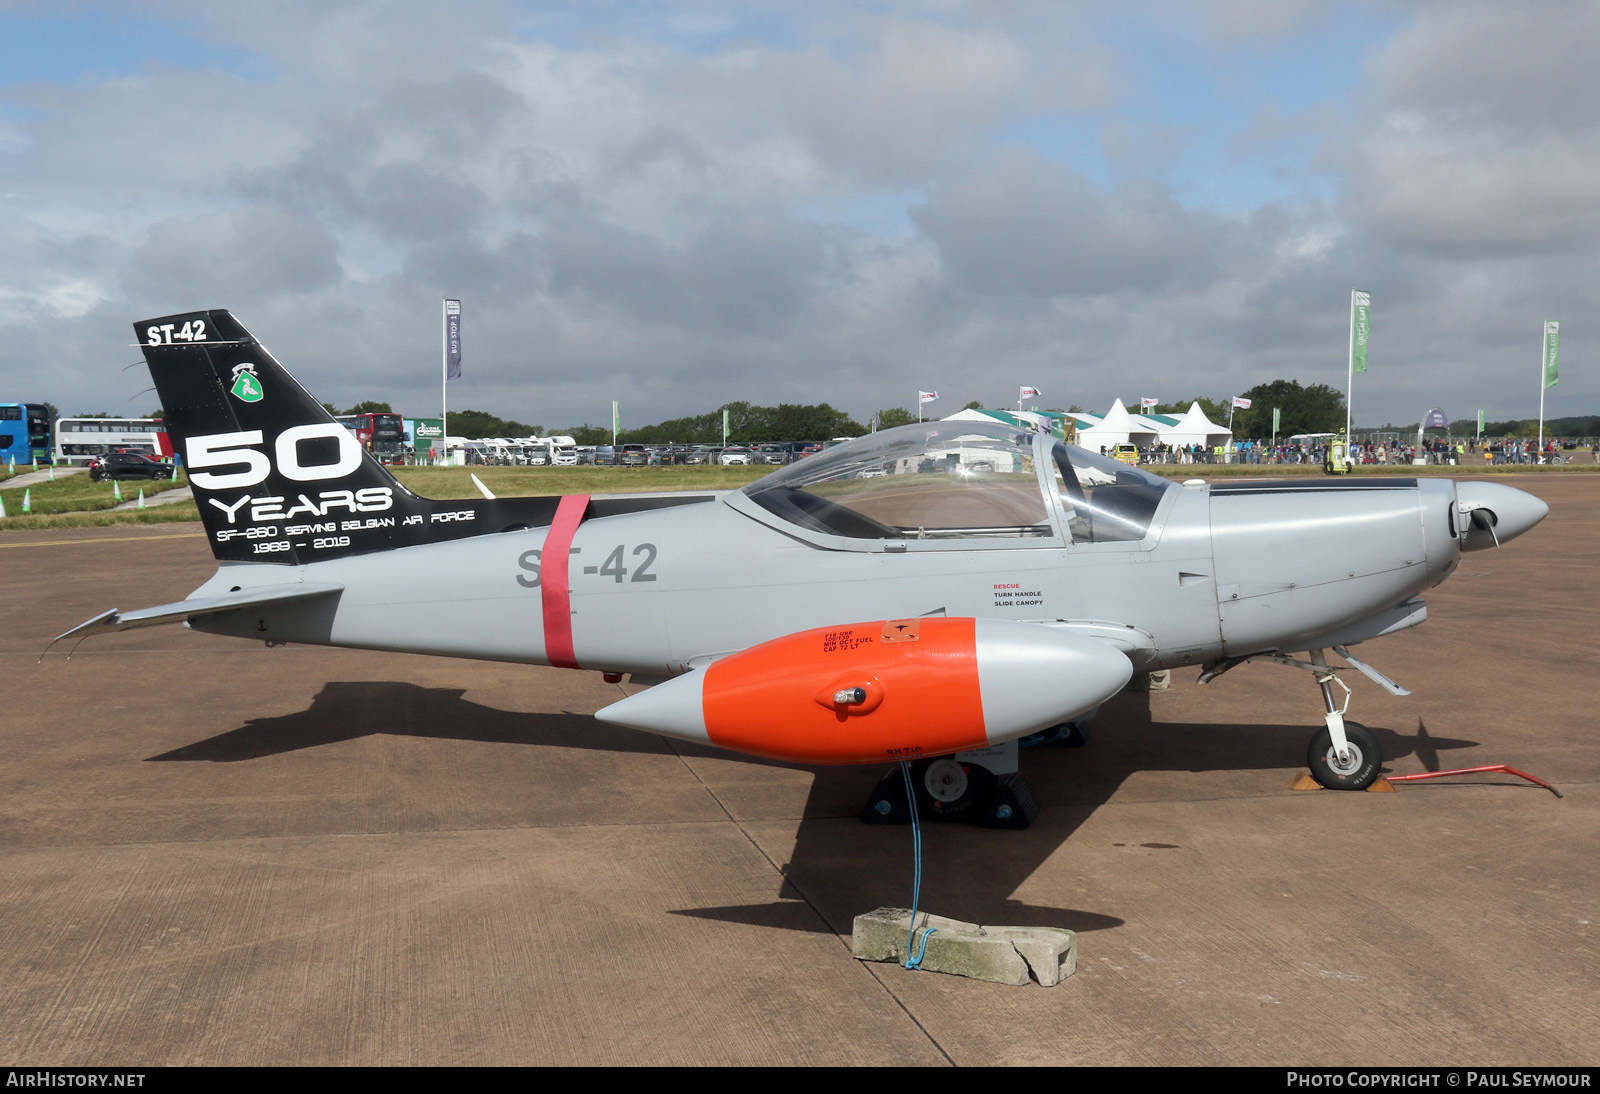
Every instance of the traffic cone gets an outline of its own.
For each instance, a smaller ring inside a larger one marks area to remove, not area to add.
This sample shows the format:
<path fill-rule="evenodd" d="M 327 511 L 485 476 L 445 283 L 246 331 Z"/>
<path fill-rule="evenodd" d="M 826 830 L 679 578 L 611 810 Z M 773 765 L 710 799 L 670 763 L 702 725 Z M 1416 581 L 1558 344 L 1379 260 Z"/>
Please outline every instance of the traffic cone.
<path fill-rule="evenodd" d="M 0 519 L 4 519 L 8 515 L 5 508 L 3 497 L 0 497 Z"/>
<path fill-rule="evenodd" d="M 22 512 L 25 514 L 31 513 L 31 489 L 25 489 L 22 505 Z"/>
<path fill-rule="evenodd" d="M 113 480 L 113 491 L 115 500 L 119 503 L 121 503 L 123 499 L 120 490 L 120 484 L 117 480 Z"/>
<path fill-rule="evenodd" d="M 53 459 L 49 469 L 49 481 L 55 481 L 54 466 Z"/>
<path fill-rule="evenodd" d="M 146 507 L 144 492 L 142 488 L 139 491 L 136 509 L 145 509 Z"/>

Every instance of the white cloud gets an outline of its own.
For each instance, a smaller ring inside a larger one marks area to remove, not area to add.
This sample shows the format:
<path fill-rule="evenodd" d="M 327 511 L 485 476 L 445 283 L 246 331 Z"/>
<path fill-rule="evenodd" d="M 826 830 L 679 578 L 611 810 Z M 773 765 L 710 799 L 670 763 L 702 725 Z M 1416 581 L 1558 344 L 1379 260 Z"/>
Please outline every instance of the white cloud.
<path fill-rule="evenodd" d="M 1596 149 L 1595 14 L 1586 6 L 1425 5 L 1343 85 L 1309 97 L 1301 86 L 1239 115 L 1197 119 L 1191 101 L 1227 103 L 1214 87 L 1143 89 L 1131 79 L 1138 51 L 1209 50 L 1197 74 L 1225 69 L 1229 49 L 1300 43 L 1346 9 L 1338 3 L 1085 5 L 968 3 L 696 5 L 639 9 L 537 6 L 486 0 L 442 7 L 405 0 L 296 0 L 265 6 L 150 0 L 150 18 L 178 17 L 217 51 L 263 58 L 249 73 L 153 64 L 113 79 L 0 88 L 0 386 L 76 406 L 75 386 L 100 391 L 135 319 L 195 307 L 228 305 L 325 399 L 384 398 L 419 413 L 437 405 L 437 299 L 456 294 L 467 300 L 468 374 L 450 398 L 552 426 L 604 418 L 613 394 L 627 397 L 631 421 L 699 413 L 727 400 L 833 402 L 861 415 L 931 384 L 1004 404 L 1023 381 L 1091 406 L 1141 387 L 1179 395 L 1224 393 L 1277 377 L 1342 383 L 1346 293 L 1358 282 L 1375 293 L 1373 369 L 1361 398 L 1409 407 L 1445 383 L 1504 415 L 1527 412 L 1531 396 L 1502 369 L 1528 322 L 1548 309 L 1568 323 L 1573 360 L 1595 325 Z M 1200 135 L 1223 155 L 1267 161 L 1284 179 L 1277 202 L 1236 201 L 1227 216 L 1193 206 L 1168 174 L 1194 168 Z M 1562 383 L 1563 399 L 1595 399 L 1600 389 L 1575 368 Z M 1162 26 L 1168 15 L 1192 20 L 1193 41 Z"/>
<path fill-rule="evenodd" d="M 1600 10 L 1591 5 L 1557 4 L 1528 7 L 1487 3 L 1464 3 L 1427 7 L 1373 59 L 1368 107 L 1349 148 L 1349 216 L 1397 243 L 1459 257 L 1522 255 L 1590 246 L 1600 237 L 1600 208 L 1594 200 L 1595 178 L 1600 176 L 1600 80 L 1592 61 L 1600 45 Z"/>

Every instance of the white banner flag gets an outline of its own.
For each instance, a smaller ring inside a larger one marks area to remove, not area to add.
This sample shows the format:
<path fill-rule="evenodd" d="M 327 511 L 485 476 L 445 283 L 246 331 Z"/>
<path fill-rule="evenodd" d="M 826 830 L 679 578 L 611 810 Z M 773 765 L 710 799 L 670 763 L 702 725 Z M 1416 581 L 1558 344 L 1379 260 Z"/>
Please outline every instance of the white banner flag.
<path fill-rule="evenodd" d="M 1236 408 L 1246 409 L 1250 408 L 1252 402 L 1250 399 L 1241 397 L 1233 397 L 1232 402 L 1232 406 Z"/>
<path fill-rule="evenodd" d="M 923 391 L 919 389 L 919 400 L 922 404 L 937 400 L 939 396 L 937 392 Z"/>
<path fill-rule="evenodd" d="M 1154 408 L 1158 405 L 1159 400 L 1152 398 L 1146 398 L 1142 397 L 1140 401 L 1141 411 Z"/>
<path fill-rule="evenodd" d="M 1021 386 L 1019 397 L 1021 399 L 1036 398 L 1041 396 L 1042 392 L 1035 387 L 1029 386 Z"/>

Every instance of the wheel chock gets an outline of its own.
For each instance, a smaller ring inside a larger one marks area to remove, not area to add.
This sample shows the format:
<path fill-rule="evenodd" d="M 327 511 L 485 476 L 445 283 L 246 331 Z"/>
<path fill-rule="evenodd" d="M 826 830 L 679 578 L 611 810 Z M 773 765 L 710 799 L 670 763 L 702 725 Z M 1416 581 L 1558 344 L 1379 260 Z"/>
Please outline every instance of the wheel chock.
<path fill-rule="evenodd" d="M 1308 773 L 1302 771 L 1291 784 L 1289 789 L 1294 791 L 1315 790 L 1327 789 L 1322 786 Z M 1366 792 L 1375 793 L 1392 793 L 1396 790 L 1386 777 L 1380 776 L 1366 788 Z"/>
<path fill-rule="evenodd" d="M 977 825 L 988 828 L 1010 830 L 1022 830 L 1028 828 L 1039 812 L 1039 808 L 1029 786 L 1018 773 L 1011 773 L 1000 777 L 996 789 L 974 820 Z"/>
<path fill-rule="evenodd" d="M 904 778 L 898 768 L 891 769 L 881 778 L 859 813 L 859 819 L 863 824 L 880 825 L 902 825 L 911 823 Z"/>

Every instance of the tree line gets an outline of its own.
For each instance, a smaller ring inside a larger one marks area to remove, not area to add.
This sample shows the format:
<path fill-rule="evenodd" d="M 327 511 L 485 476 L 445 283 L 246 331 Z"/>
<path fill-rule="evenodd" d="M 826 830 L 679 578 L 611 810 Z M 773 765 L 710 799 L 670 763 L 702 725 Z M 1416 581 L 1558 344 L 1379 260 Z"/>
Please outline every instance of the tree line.
<path fill-rule="evenodd" d="M 1298 381 L 1278 379 L 1239 392 L 1237 397 L 1250 400 L 1250 407 L 1232 409 L 1232 433 L 1237 438 L 1269 439 L 1273 436 L 1273 409 L 1279 410 L 1278 436 L 1341 431 L 1345 425 L 1346 404 L 1342 394 L 1328 385 L 1318 384 L 1303 386 Z M 1151 413 L 1179 416 L 1187 412 L 1190 405 L 1197 402 L 1210 421 L 1227 426 L 1232 405 L 1232 397 L 1213 398 L 1197 396 L 1191 399 L 1159 404 Z M 1124 403 L 1136 410 L 1139 400 L 1135 398 Z"/>
<path fill-rule="evenodd" d="M 735 400 L 706 413 L 618 431 L 617 443 L 721 444 L 723 437 L 723 411 L 728 413 L 728 441 L 743 444 L 824 440 L 862 435 L 869 427 L 827 403 L 765 406 Z M 1273 408 L 1280 410 L 1278 436 L 1341 431 L 1346 423 L 1344 394 L 1325 384 L 1301 385 L 1298 381 L 1278 379 L 1239 392 L 1252 406 L 1233 410 L 1233 434 L 1239 438 L 1271 438 Z M 544 426 L 500 417 L 481 410 L 466 409 L 449 412 L 449 434 L 471 439 L 544 435 Z M 1214 423 L 1227 424 L 1232 398 L 1199 396 L 1157 405 L 1151 413 L 1180 417 L 1196 401 Z M 1600 437 L 1600 416 L 1582 415 L 1544 420 L 1546 435 Z M 1486 436 L 1534 436 L 1538 430 L 1537 418 L 1485 422 Z M 583 445 L 610 444 L 613 438 L 609 427 L 586 424 L 561 431 Z M 917 422 L 916 415 L 900 406 L 874 411 L 880 430 Z M 323 403 L 331 414 L 395 413 L 388 402 L 366 400 L 344 410 Z M 1452 420 L 1449 431 L 1457 437 L 1477 434 L 1476 418 Z M 1382 430 L 1415 434 L 1418 422 L 1405 425 L 1384 424 Z M 1137 412 L 1140 396 L 1124 399 L 1124 404 Z M 962 409 L 981 409 L 982 404 L 973 399 Z M 1085 408 L 1072 404 L 1065 412 L 1082 412 Z M 145 416 L 162 418 L 160 409 Z"/>

